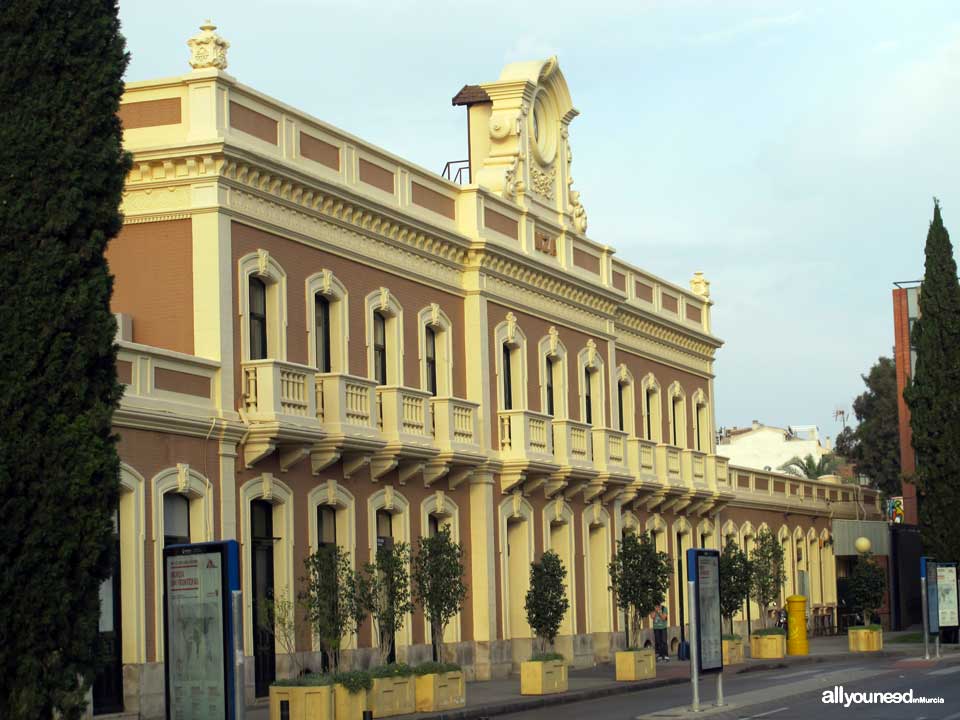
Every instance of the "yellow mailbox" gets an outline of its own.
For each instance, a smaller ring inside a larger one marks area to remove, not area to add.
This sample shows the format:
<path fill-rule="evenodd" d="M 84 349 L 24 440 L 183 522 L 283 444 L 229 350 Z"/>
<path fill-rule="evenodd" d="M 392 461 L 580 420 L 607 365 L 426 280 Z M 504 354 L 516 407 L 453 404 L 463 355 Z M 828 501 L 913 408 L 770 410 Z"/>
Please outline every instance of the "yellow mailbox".
<path fill-rule="evenodd" d="M 788 627 L 787 650 L 787 655 L 807 655 L 809 650 L 808 640 L 806 632 L 806 615 L 805 611 L 807 598 L 803 596 L 794 595 L 787 598 L 787 623 Z"/>

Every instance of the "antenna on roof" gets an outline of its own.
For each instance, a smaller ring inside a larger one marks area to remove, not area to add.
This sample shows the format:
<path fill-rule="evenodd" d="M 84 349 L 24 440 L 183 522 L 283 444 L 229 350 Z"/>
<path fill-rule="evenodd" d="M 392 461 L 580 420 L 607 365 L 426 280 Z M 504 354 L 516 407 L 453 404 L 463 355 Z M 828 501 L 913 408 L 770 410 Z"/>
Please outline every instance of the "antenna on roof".
<path fill-rule="evenodd" d="M 841 406 L 837 406 L 833 414 L 834 420 L 840 420 L 844 428 L 847 426 L 847 418 L 848 414 L 846 409 Z"/>

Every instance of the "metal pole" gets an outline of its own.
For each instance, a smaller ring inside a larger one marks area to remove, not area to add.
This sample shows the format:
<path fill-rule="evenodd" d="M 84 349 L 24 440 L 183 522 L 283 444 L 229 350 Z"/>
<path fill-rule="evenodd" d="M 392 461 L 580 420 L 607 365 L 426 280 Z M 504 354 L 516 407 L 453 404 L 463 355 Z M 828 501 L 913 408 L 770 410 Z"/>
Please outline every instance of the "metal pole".
<path fill-rule="evenodd" d="M 691 613 L 690 616 L 689 634 L 690 638 L 690 651 L 692 694 L 692 712 L 700 712 L 698 665 L 697 649 L 698 635 L 698 631 L 695 613 Z M 695 590 L 695 584 L 692 580 L 688 582 L 688 598 L 692 600 Z"/>
<path fill-rule="evenodd" d="M 924 659 L 930 660 L 929 643 L 927 588 L 927 580 L 924 572 L 921 576 L 921 589 L 922 611 L 923 632 L 924 644 Z"/>
<path fill-rule="evenodd" d="M 722 707 L 725 705 L 723 693 L 723 686 L 722 679 L 723 675 L 722 671 L 717 673 L 717 701 L 716 703 L 717 707 Z"/>
<path fill-rule="evenodd" d="M 245 686 L 243 640 L 243 615 L 242 592 L 234 589 L 231 594 L 233 619 L 234 666 L 235 670 L 234 679 L 234 720 L 245 720 L 246 713 L 244 684 Z"/>

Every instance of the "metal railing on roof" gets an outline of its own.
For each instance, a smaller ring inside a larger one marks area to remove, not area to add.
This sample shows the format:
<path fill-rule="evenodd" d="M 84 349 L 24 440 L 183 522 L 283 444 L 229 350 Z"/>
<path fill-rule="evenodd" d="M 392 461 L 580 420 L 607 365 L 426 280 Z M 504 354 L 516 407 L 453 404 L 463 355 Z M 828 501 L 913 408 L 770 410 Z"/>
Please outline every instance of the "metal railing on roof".
<path fill-rule="evenodd" d="M 453 182 L 462 185 L 471 183 L 469 159 L 448 161 L 441 174 L 445 178 Z"/>

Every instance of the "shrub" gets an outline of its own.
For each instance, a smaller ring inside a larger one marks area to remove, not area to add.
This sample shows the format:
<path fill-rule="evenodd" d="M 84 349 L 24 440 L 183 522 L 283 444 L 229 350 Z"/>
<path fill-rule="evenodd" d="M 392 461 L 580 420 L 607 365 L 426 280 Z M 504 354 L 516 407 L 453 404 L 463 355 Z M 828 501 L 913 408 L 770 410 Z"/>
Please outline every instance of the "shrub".
<path fill-rule="evenodd" d="M 882 605 L 886 579 L 884 570 L 876 562 L 868 552 L 863 557 L 859 558 L 851 574 L 848 587 L 848 593 L 852 610 L 862 613 L 864 625 L 870 624 L 871 616 L 878 615 L 877 609 Z"/>
<path fill-rule="evenodd" d="M 778 596 L 785 581 L 784 556 L 783 547 L 775 536 L 768 530 L 764 529 L 756 537 L 756 543 L 751 561 L 750 572 L 750 587 L 751 595 L 760 608 L 762 621 L 765 625 L 767 621 L 767 611 L 769 607 Z"/>
<path fill-rule="evenodd" d="M 553 551 L 548 551 L 542 554 L 540 562 L 532 562 L 530 568 L 530 586 L 525 599 L 526 620 L 540 641 L 540 650 L 545 652 L 548 644 L 552 646 L 564 617 L 569 607 L 564 581 L 567 573 L 559 556 Z"/>
<path fill-rule="evenodd" d="M 719 559 L 720 587 L 720 607 L 722 616 L 728 621 L 731 634 L 733 633 L 733 617 L 741 608 L 744 600 L 750 592 L 751 561 L 747 557 L 745 553 L 731 536 L 727 538 L 727 542 Z"/>
<path fill-rule="evenodd" d="M 563 661 L 564 659 L 562 654 L 554 652 L 540 652 L 532 655 L 531 657 L 531 661 L 536 662 L 540 662 Z"/>
<path fill-rule="evenodd" d="M 422 663 L 414 668 L 414 674 L 420 676 L 432 674 L 441 674 L 461 671 L 461 667 L 455 663 L 430 661 Z"/>
<path fill-rule="evenodd" d="M 763 628 L 752 631 L 751 636 L 758 636 L 762 637 L 765 636 L 786 635 L 785 630 L 782 628 L 772 627 L 774 628 Z"/>
<path fill-rule="evenodd" d="M 400 677 L 408 677 L 414 674 L 414 669 L 410 666 L 404 663 L 392 663 L 375 667 L 369 670 L 369 674 L 373 678 Z"/>
<path fill-rule="evenodd" d="M 326 653 L 330 661 L 330 668 L 334 673 L 339 670 L 341 640 L 344 636 L 359 629 L 367 611 L 357 614 L 357 603 L 354 596 L 356 585 L 348 554 L 338 546 L 324 546 L 305 559 L 306 577 L 300 579 L 305 588 L 300 597 L 313 631 L 317 638 L 322 652 Z"/>
<path fill-rule="evenodd" d="M 332 676 L 333 682 L 342 686 L 351 694 L 356 694 L 362 691 L 369 691 L 372 687 L 372 675 L 367 671 L 357 670 L 359 671 L 339 672 Z"/>

